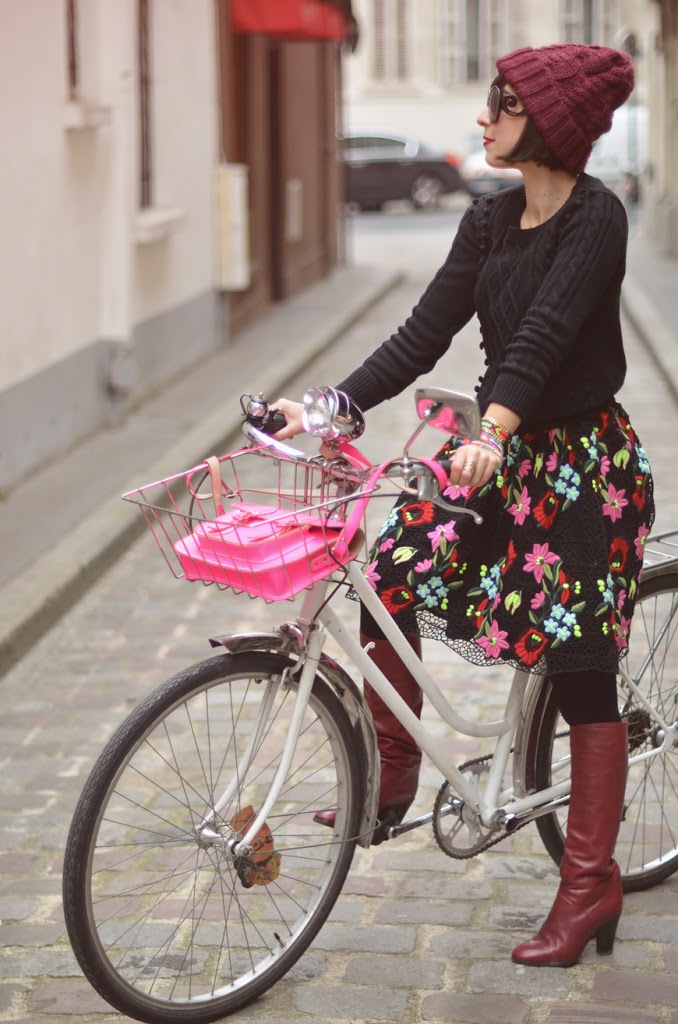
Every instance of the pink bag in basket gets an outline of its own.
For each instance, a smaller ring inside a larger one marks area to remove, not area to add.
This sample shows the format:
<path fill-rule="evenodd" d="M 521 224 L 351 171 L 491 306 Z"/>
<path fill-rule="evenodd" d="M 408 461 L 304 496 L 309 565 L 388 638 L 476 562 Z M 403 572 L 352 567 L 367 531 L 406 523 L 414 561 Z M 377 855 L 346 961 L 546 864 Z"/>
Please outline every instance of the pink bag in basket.
<path fill-rule="evenodd" d="M 225 513 L 216 498 L 220 487 L 220 474 L 217 489 L 215 475 L 219 472 L 217 459 L 209 459 L 208 464 L 212 478 L 215 505 L 220 513 L 212 520 L 200 522 L 188 536 L 174 543 L 174 548 L 187 580 L 221 584 L 269 601 L 287 600 L 352 559 L 354 555 L 345 543 L 336 544 L 345 526 L 343 522 L 303 510 L 289 511 L 270 506 L 242 502 L 233 504 Z"/>

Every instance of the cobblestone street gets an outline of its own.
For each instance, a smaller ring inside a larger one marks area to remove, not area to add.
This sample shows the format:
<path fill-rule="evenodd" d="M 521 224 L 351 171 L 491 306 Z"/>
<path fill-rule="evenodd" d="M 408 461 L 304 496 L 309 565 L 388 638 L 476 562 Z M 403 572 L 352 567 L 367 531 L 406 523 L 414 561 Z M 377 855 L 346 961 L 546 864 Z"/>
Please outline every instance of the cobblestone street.
<path fill-rule="evenodd" d="M 523 968 L 510 963 L 510 950 L 529 934 L 549 907 L 557 884 L 557 871 L 532 825 L 470 862 L 445 858 L 427 827 L 369 851 L 359 850 L 341 897 L 327 925 L 292 972 L 256 1004 L 230 1018 L 234 1021 L 297 1022 L 454 1022 L 466 1024 L 678 1024 L 678 874 L 649 892 L 627 896 L 613 956 L 600 959 L 590 943 L 580 964 L 570 970 Z M 210 656 L 208 635 L 270 627 L 293 614 L 293 605 L 272 606 L 173 580 L 149 538 L 137 543 L 2 681 L 0 853 L 0 1020 L 56 1024 L 75 1020 L 102 1024 L 126 1019 L 110 1010 L 82 978 L 66 939 L 61 904 L 61 855 L 73 809 L 89 768 L 115 727 L 144 695 L 183 666 Z M 629 378 L 621 396 L 648 451 L 656 477 L 659 530 L 677 525 L 678 488 L 672 439 L 678 436 L 678 416 L 664 384 L 630 328 L 626 326 Z M 333 349 L 309 368 L 294 397 L 309 383 L 334 383 L 406 315 L 429 279 L 426 265 L 374 307 Z M 479 669 L 455 659 L 446 648 L 428 645 L 425 658 L 446 693 L 469 717 L 495 718 L 507 691 L 509 676 L 499 668 Z M 371 411 L 362 448 L 369 457 L 394 455 L 416 423 L 411 393 Z M 458 390 L 472 390 L 478 371 L 476 328 L 468 326 L 430 379 Z M 441 781 L 436 770 L 426 766 L 414 811 L 428 812 Z M 476 741 L 455 736 L 448 740 L 460 762 L 479 753 Z M 439 438 L 426 434 L 419 450 L 433 453 Z M 346 617 L 357 627 L 356 605 L 344 601 Z M 432 726 L 435 717 L 427 706 L 424 720 Z"/>

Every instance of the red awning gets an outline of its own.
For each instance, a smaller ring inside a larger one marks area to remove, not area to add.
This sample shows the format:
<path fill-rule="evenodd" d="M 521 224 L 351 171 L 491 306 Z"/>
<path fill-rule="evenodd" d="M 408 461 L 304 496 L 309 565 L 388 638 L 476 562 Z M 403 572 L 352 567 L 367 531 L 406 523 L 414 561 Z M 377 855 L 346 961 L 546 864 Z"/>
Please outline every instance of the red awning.
<path fill-rule="evenodd" d="M 348 25 L 337 7 L 322 0 L 232 0 L 231 8 L 234 32 L 245 33 L 257 33 L 292 39 L 307 39 L 312 40 L 329 39 L 344 41 Z"/>

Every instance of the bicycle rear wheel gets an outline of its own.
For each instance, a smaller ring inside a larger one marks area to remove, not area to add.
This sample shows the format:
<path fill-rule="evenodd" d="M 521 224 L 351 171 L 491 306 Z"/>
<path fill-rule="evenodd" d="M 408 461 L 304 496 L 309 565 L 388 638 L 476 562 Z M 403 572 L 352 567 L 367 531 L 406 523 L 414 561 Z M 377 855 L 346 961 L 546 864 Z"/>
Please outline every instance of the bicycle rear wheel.
<path fill-rule="evenodd" d="M 116 1008 L 140 1021 L 203 1023 L 226 1016 L 264 992 L 289 970 L 314 938 L 338 897 L 354 853 L 362 783 L 350 752 L 354 743 L 349 716 L 327 684 L 315 678 L 299 741 L 277 803 L 252 843 L 252 856 L 235 859 L 226 842 L 236 834 L 242 836 L 261 807 L 280 762 L 294 704 L 297 682 L 286 670 L 294 663 L 277 654 L 253 653 L 215 657 L 178 674 L 149 696 L 118 729 L 93 768 L 75 812 L 66 849 L 64 871 L 64 906 L 69 936 L 80 965 L 91 984 Z M 333 834 L 312 820 L 316 810 L 337 804 L 337 820 Z M 226 791 L 228 802 L 215 814 L 215 805 Z"/>
<path fill-rule="evenodd" d="M 678 748 L 676 743 L 665 752 L 630 767 L 626 790 L 624 815 L 615 852 L 622 874 L 624 890 L 628 892 L 644 890 L 665 879 L 678 869 Z M 670 724 L 678 721 L 678 572 L 660 571 L 646 575 L 641 585 L 634 616 L 627 671 L 649 704 Z M 569 734 L 567 725 L 559 716 L 553 693 L 549 688 L 535 746 L 536 752 L 535 783 L 541 789 L 562 780 L 569 772 Z M 620 678 L 618 683 L 620 715 L 628 725 L 630 755 L 654 750 L 661 742 L 657 724 L 634 695 L 624 688 Z M 537 827 L 548 852 L 559 865 L 562 856 L 566 831 L 567 808 L 537 819 Z"/>

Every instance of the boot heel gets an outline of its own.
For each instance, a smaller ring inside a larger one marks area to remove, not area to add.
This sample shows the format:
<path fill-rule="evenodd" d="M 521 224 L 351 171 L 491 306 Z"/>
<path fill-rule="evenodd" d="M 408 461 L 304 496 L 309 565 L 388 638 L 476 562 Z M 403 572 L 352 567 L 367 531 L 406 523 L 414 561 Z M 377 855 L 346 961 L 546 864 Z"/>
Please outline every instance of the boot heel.
<path fill-rule="evenodd" d="M 616 915 L 603 924 L 598 930 L 596 934 L 596 947 L 598 955 L 612 955 L 616 933 L 620 915 Z"/>

